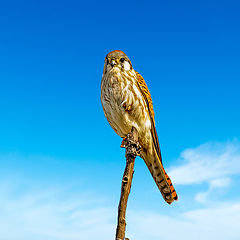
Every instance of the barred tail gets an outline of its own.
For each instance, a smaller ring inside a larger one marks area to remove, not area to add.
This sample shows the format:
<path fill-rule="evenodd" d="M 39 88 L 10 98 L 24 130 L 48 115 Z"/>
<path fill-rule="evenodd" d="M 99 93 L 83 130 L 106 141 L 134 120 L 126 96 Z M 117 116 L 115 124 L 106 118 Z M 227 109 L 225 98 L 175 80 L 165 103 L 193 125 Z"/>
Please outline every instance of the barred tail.
<path fill-rule="evenodd" d="M 157 185 L 165 201 L 169 204 L 171 204 L 173 201 L 178 199 L 177 193 L 176 192 L 169 177 L 166 172 L 162 164 L 161 160 L 158 155 L 154 149 L 154 156 L 150 155 L 143 156 L 144 160 L 148 167 L 151 173 L 153 178 Z"/>

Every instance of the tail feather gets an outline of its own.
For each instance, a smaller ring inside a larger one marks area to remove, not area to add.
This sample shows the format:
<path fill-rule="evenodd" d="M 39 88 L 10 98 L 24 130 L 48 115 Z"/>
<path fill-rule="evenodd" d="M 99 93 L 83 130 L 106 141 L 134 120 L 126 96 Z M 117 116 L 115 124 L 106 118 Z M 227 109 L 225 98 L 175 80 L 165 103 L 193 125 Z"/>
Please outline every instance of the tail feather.
<path fill-rule="evenodd" d="M 144 156 L 143 158 L 149 169 L 151 173 L 153 178 L 157 185 L 165 201 L 169 204 L 171 204 L 173 201 L 178 199 L 177 193 L 176 192 L 171 181 L 164 168 L 161 162 L 161 160 L 154 150 L 154 154 Z"/>

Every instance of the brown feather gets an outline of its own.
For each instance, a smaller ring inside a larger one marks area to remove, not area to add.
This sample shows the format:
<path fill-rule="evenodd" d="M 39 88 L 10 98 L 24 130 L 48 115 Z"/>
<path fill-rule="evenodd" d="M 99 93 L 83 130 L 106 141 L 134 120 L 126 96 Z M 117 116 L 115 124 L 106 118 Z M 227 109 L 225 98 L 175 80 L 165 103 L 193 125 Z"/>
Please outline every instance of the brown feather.
<path fill-rule="evenodd" d="M 154 156 L 153 155 L 154 161 L 151 163 L 147 162 L 145 158 L 145 161 L 155 181 L 165 200 L 167 201 L 170 205 L 173 201 L 178 199 L 178 197 L 170 179 L 163 167 L 161 153 L 160 149 L 159 142 L 155 126 L 154 114 L 153 105 L 150 93 L 146 84 L 143 78 L 139 73 L 135 71 L 137 75 L 138 85 L 139 89 L 143 96 L 147 105 L 149 114 L 151 121 L 151 132 L 154 145 L 154 155 L 156 151 L 156 156 Z M 167 189 L 171 194 L 164 192 L 165 187 L 167 187 Z M 157 180 L 160 178 L 160 173 L 161 175 L 161 181 Z"/>
<path fill-rule="evenodd" d="M 139 83 L 139 88 L 144 98 L 147 105 L 151 121 L 151 131 L 155 148 L 159 157 L 160 161 L 162 162 L 161 152 L 160 151 L 159 142 L 155 126 L 154 113 L 152 99 L 150 93 L 146 84 L 143 78 L 139 73 L 135 71 L 137 75 L 138 85 Z"/>

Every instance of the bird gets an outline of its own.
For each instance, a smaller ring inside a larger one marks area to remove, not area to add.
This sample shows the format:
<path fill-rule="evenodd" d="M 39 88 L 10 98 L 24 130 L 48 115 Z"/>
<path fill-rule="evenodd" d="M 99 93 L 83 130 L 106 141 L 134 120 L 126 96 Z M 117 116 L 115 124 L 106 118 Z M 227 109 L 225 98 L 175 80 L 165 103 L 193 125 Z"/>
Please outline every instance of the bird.
<path fill-rule="evenodd" d="M 141 153 L 140 157 L 144 160 L 165 201 L 169 204 L 178 199 L 177 194 L 173 185 L 163 166 L 162 159 L 157 132 L 156 131 L 153 105 L 151 96 L 143 77 L 138 72 L 133 69 L 131 61 L 123 51 L 119 50 L 115 50 L 108 53 L 105 58 L 101 86 L 101 101 L 105 117 L 106 117 L 110 125 L 113 129 L 124 141 L 133 127 L 135 127 L 138 133 L 138 140 L 141 147 Z"/>

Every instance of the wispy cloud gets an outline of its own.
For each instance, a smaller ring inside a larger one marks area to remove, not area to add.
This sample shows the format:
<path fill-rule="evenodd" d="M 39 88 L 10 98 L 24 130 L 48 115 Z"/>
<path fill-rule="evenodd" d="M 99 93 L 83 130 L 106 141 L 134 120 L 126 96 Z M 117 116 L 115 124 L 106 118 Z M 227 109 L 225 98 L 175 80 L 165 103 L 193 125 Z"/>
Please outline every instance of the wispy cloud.
<path fill-rule="evenodd" d="M 234 141 L 224 142 L 226 143 L 211 142 L 203 144 L 195 148 L 183 150 L 178 161 L 183 163 L 179 166 L 174 167 L 170 169 L 169 174 L 173 179 L 176 185 L 193 185 L 205 183 L 208 184 L 208 189 L 204 191 L 199 191 L 196 194 L 194 199 L 198 202 L 207 204 L 212 199 L 216 200 L 217 193 L 220 194 L 225 193 L 225 189 L 230 189 L 229 187 L 231 184 L 233 176 L 240 174 L 240 143 L 235 140 Z"/>
<path fill-rule="evenodd" d="M 231 142 L 223 143 L 216 143 L 212 142 L 201 145 L 198 148 L 188 149 L 182 152 L 180 159 L 183 164 L 177 167 L 172 168 L 169 173 L 174 180 L 175 184 L 183 185 L 192 184 L 199 184 L 205 182 L 209 183 L 214 185 L 214 181 L 220 183 L 226 184 L 225 180 L 234 175 L 240 173 L 240 143 L 236 141 Z"/>
<path fill-rule="evenodd" d="M 200 192 L 196 194 L 195 199 L 197 201 L 201 203 L 206 203 L 211 199 L 211 195 L 213 195 L 215 190 L 223 188 L 225 188 L 229 187 L 230 183 L 231 183 L 231 179 L 229 178 L 221 178 L 223 179 L 218 179 L 212 180 L 209 182 L 209 186 L 208 190 L 204 192 Z"/>
<path fill-rule="evenodd" d="M 206 203 L 215 190 L 229 187 L 232 181 L 232 176 L 240 173 L 240 144 L 236 141 L 224 143 L 206 143 L 196 148 L 183 151 L 180 158 L 183 164 L 171 169 L 170 175 L 178 185 L 194 185 L 197 193 L 194 197 L 189 195 L 188 190 L 184 193 L 190 198 L 190 202 L 200 202 L 205 204 L 188 206 L 182 201 L 174 205 L 174 215 L 160 212 L 156 213 L 153 206 L 151 211 L 143 211 L 136 208 L 134 212 L 128 209 L 127 222 L 127 234 L 131 239 L 146 240 L 151 240 L 163 238 L 167 240 L 200 239 L 210 240 L 214 239 L 225 240 L 239 239 L 240 233 L 239 225 L 240 219 L 240 201 L 218 200 L 211 204 Z M 7 179 L 0 178 L 0 240 L 77 240 L 114 239 L 117 209 L 103 196 L 93 193 L 86 193 L 84 189 L 74 189 L 67 183 L 60 186 L 50 182 L 48 184 L 38 185 L 34 182 L 20 180 L 11 176 Z M 198 183 L 207 183 L 210 187 L 204 192 L 198 188 Z"/>
<path fill-rule="evenodd" d="M 43 239 L 46 240 L 64 239 L 68 240 L 87 239 L 95 239 L 99 236 L 103 237 L 103 239 L 110 239 L 114 230 L 114 215 L 110 208 L 105 206 L 99 206 L 99 201 L 101 201 L 101 197 L 85 195 L 84 193 L 80 194 L 71 194 L 63 189 L 38 189 L 37 191 L 33 188 L 26 191 L 22 191 L 22 185 L 11 184 L 4 188 L 4 183 L 1 183 L 0 200 L 0 222 L 1 234 L 0 239 L 9 240 L 33 240 Z"/>
<path fill-rule="evenodd" d="M 84 239 L 88 240 L 103 239 L 113 239 L 115 233 L 117 209 L 105 204 L 99 205 L 99 196 L 87 196 L 83 194 L 73 195 L 68 195 L 64 189 L 52 190 L 54 189 L 43 189 L 36 191 L 32 189 L 21 193 L 16 185 L 15 188 L 1 188 L 0 196 L 0 220 L 1 234 L 0 239 L 9 240 L 58 240 L 75 240 Z M 215 207 L 198 209 L 182 212 L 176 208 L 176 213 L 170 216 L 152 211 L 132 211 L 129 209 L 127 217 L 127 236 L 132 239 L 145 240 L 145 239 L 152 240 L 163 238 L 167 240 L 184 239 L 203 239 L 208 240 L 217 239 L 222 240 L 229 239 L 237 239 L 240 235 L 239 223 L 240 219 L 240 202 L 230 203 L 217 203 Z"/>
<path fill-rule="evenodd" d="M 129 220 L 131 224 L 129 227 L 129 231 L 135 233 L 129 238 L 141 240 L 148 239 L 150 240 L 163 238 L 169 240 L 182 239 L 203 239 L 208 240 L 217 239 L 221 240 L 232 239 L 238 239 L 240 235 L 239 223 L 240 219 L 240 203 L 230 204 L 226 203 L 222 205 L 214 208 L 199 209 L 182 213 L 181 214 L 176 212 L 175 216 L 169 216 L 153 213 L 155 212 L 147 212 L 131 213 Z"/>

